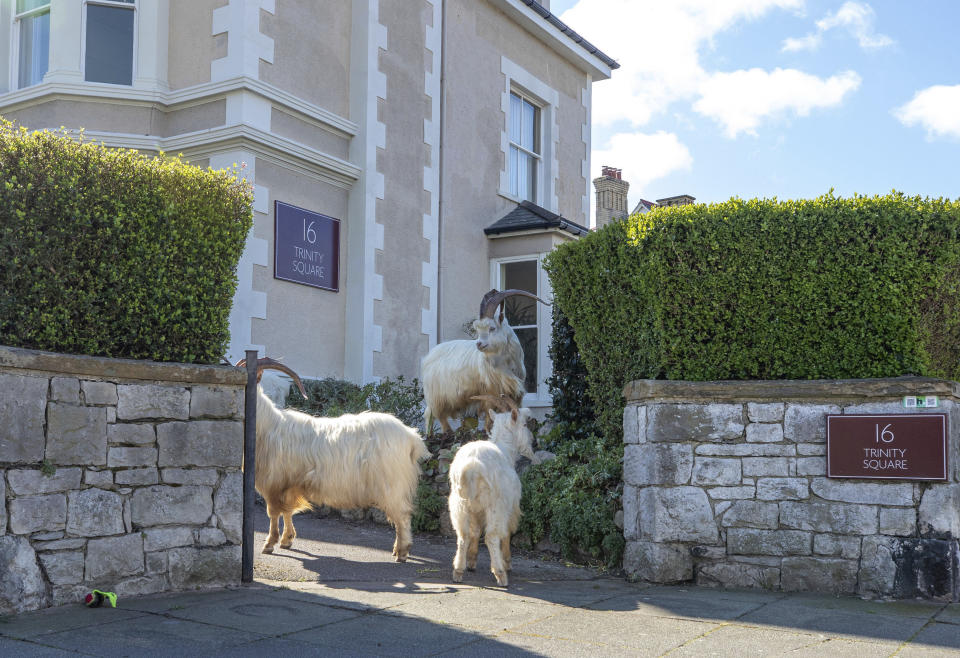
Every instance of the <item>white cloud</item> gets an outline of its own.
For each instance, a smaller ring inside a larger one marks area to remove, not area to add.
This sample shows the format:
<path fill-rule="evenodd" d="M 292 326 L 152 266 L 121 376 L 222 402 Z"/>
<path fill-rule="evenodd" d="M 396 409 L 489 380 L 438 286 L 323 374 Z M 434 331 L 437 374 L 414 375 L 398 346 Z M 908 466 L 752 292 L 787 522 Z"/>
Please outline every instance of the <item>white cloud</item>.
<path fill-rule="evenodd" d="M 811 33 L 803 37 L 784 39 L 782 51 L 814 50 L 821 44 L 823 33 L 832 29 L 840 28 L 845 29 L 858 42 L 859 46 L 865 50 L 875 50 L 895 44 L 894 40 L 887 35 L 876 33 L 874 27 L 876 15 L 871 6 L 865 3 L 847 1 L 834 13 L 829 13 L 816 23 L 817 32 Z"/>
<path fill-rule="evenodd" d="M 807 116 L 813 109 L 830 107 L 841 103 L 846 95 L 859 87 L 861 79 L 854 71 L 848 71 L 824 79 L 792 69 L 776 69 L 770 72 L 757 68 L 753 69 L 714 74 L 700 88 L 701 97 L 693 106 L 696 111 L 721 123 L 728 137 L 735 137 L 740 133 L 756 134 L 756 129 L 766 117 L 788 114 Z"/>
<path fill-rule="evenodd" d="M 617 133 L 610 138 L 605 148 L 594 148 L 592 155 L 592 178 L 598 177 L 602 166 L 609 165 L 623 169 L 623 178 L 630 183 L 634 200 L 649 183 L 676 171 L 689 170 L 692 165 L 693 159 L 688 149 L 675 134 L 661 131 L 652 134 L 634 133 Z"/>
<path fill-rule="evenodd" d="M 911 126 L 919 124 L 925 128 L 930 138 L 939 137 L 953 137 L 960 138 L 960 85 L 951 86 L 935 85 L 917 92 L 912 100 L 899 108 L 894 110 L 894 114 L 904 125 Z"/>
<path fill-rule="evenodd" d="M 801 10 L 805 0 L 581 0 L 574 7 L 562 14 L 561 18 L 621 64 L 610 80 L 597 84 L 593 91 L 593 122 L 601 127 L 622 120 L 635 127 L 644 125 L 675 101 L 695 97 L 700 85 L 710 76 L 700 64 L 700 49 L 710 45 L 715 36 L 740 22 L 758 19 L 772 10 Z"/>

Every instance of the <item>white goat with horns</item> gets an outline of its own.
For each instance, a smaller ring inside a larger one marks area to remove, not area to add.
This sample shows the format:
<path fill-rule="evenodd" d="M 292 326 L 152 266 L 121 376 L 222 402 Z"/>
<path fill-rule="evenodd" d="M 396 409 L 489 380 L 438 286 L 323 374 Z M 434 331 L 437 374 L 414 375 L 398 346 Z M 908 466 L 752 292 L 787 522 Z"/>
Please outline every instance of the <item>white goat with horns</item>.
<path fill-rule="evenodd" d="M 523 351 L 517 336 L 504 316 L 503 309 L 497 316 L 496 311 L 508 296 L 521 295 L 546 303 L 531 292 L 515 289 L 500 291 L 492 289 L 482 299 L 478 318 L 472 324 L 477 336 L 476 340 L 453 340 L 441 343 L 432 348 L 422 360 L 421 371 L 426 409 L 426 434 L 432 433 L 434 419 L 438 419 L 444 432 L 450 431 L 449 418 L 464 414 L 474 403 L 475 397 L 507 395 L 518 403 L 522 400 L 526 375 Z M 481 415 L 490 407 L 481 401 Z"/>
<path fill-rule="evenodd" d="M 397 531 L 393 554 L 398 562 L 404 562 L 412 545 L 411 519 L 420 468 L 418 462 L 430 455 L 419 433 L 389 414 L 368 411 L 331 418 L 316 417 L 290 409 L 278 409 L 258 385 L 256 437 L 255 487 L 265 500 L 271 528 L 262 552 L 272 553 L 279 536 L 279 516 L 284 516 L 284 528 L 279 547 L 288 549 L 296 535 L 291 515 L 315 505 L 325 504 L 338 509 L 353 509 L 374 506 L 382 510 Z M 261 358 L 258 362 L 258 383 L 264 369 L 277 369 L 292 376 L 302 395 L 306 395 L 300 379 L 294 371 L 273 359 Z M 246 366 L 244 359 L 236 365 Z"/>
<path fill-rule="evenodd" d="M 468 442 L 458 450 L 451 464 L 449 474 L 451 488 L 448 504 L 452 524 L 457 534 L 457 548 L 453 563 L 452 579 L 456 582 L 462 582 L 464 568 L 472 570 L 476 568 L 480 535 L 483 531 L 490 556 L 491 570 L 499 586 L 508 586 L 508 572 L 511 568 L 510 538 L 517 527 L 520 517 L 521 482 L 515 470 L 515 462 L 521 454 L 535 461 L 532 445 L 534 437 L 525 424 L 530 415 L 527 408 L 518 409 L 510 398 L 492 398 L 483 396 L 494 404 L 505 403 L 510 409 L 503 413 L 488 412 L 492 419 L 492 427 L 489 431 L 489 440 Z"/>

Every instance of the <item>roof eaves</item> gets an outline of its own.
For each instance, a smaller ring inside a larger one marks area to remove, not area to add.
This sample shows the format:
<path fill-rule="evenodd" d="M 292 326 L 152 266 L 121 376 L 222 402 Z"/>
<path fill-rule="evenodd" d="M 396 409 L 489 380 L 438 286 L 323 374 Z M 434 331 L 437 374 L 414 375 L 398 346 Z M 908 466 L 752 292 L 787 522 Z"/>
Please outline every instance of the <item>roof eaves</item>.
<path fill-rule="evenodd" d="M 544 7 L 536 0 L 520 0 L 528 6 L 589 53 L 598 58 L 612 70 L 619 68 L 620 64 L 601 51 L 595 46 L 584 38 Z"/>

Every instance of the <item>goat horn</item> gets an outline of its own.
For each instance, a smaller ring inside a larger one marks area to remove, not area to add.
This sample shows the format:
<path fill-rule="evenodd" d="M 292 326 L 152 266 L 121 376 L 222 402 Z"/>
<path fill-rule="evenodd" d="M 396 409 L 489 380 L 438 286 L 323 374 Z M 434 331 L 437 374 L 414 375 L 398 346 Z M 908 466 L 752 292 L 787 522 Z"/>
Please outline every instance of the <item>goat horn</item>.
<path fill-rule="evenodd" d="M 262 373 L 266 369 L 274 369 L 285 373 L 291 376 L 296 384 L 302 396 L 306 399 L 308 398 L 299 376 L 291 369 L 287 366 L 269 357 L 258 358 L 257 364 L 258 382 Z M 242 359 L 236 363 L 236 367 L 246 367 L 246 359 Z"/>
<path fill-rule="evenodd" d="M 551 304 L 541 299 L 534 294 L 528 291 L 517 289 L 510 289 L 502 291 L 492 289 L 482 298 L 479 316 L 482 318 L 493 318 L 496 308 L 509 296 L 518 295 L 530 297 L 548 306 Z"/>

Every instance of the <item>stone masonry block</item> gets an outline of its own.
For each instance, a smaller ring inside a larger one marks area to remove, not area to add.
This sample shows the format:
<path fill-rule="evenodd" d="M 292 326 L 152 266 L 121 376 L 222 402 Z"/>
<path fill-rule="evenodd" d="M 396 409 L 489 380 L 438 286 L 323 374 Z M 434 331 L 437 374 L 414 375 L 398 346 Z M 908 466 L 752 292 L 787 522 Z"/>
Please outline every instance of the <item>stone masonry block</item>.
<path fill-rule="evenodd" d="M 728 552 L 733 555 L 787 556 L 795 555 L 809 555 L 811 551 L 811 533 L 794 530 L 768 530 L 744 528 L 728 528 L 727 533 L 727 542 Z"/>
<path fill-rule="evenodd" d="M 159 485 L 134 490 L 131 500 L 132 504 L 131 518 L 134 525 L 140 527 L 146 527 L 171 524 L 172 523 L 205 525 L 213 510 L 212 488 L 201 486 L 188 486 L 174 487 Z"/>
<path fill-rule="evenodd" d="M 18 463 L 32 463 L 42 461 L 44 454 L 44 426 L 47 402 L 48 379 L 44 377 L 33 377 L 0 373 L 0 420 L 0 462 Z"/>
<path fill-rule="evenodd" d="M 918 525 L 921 536 L 925 537 L 948 538 L 960 538 L 960 484 L 956 483 L 948 484 L 933 484 L 924 492 L 920 503 Z"/>
<path fill-rule="evenodd" d="M 189 547 L 172 549 L 169 553 L 169 583 L 176 589 L 232 585 L 239 584 L 241 571 L 241 547 L 237 545 L 214 548 L 195 548 Z"/>
<path fill-rule="evenodd" d="M 54 585 L 80 584 L 83 580 L 84 572 L 84 551 L 63 551 L 61 552 L 46 552 L 39 555 L 48 579 Z"/>
<path fill-rule="evenodd" d="M 118 397 L 117 410 L 117 416 L 119 420 L 157 419 L 164 419 L 187 420 L 189 416 L 190 392 L 182 386 L 166 386 L 151 384 L 120 384 L 117 388 Z"/>
<path fill-rule="evenodd" d="M 683 582 L 693 579 L 693 560 L 688 548 L 682 545 L 637 541 L 632 541 L 627 543 L 624 556 L 624 569 L 633 577 L 647 582 L 662 583 Z"/>
<path fill-rule="evenodd" d="M 12 494 L 19 496 L 34 495 L 67 491 L 74 489 L 79 489 L 83 470 L 79 468 L 62 468 L 57 470 L 52 474 L 46 475 L 38 469 L 13 469 L 6 472 Z"/>
<path fill-rule="evenodd" d="M 773 590 L 779 589 L 780 577 L 780 569 L 776 567 L 736 563 L 719 562 L 721 563 L 706 563 L 698 566 L 696 581 L 698 585 L 709 587 L 745 588 L 759 588 Z"/>
<path fill-rule="evenodd" d="M 913 505 L 913 485 L 908 482 L 879 483 L 841 481 L 821 477 L 812 479 L 811 484 L 811 489 L 814 494 L 827 500 L 874 505 L 909 506 Z"/>
<path fill-rule="evenodd" d="M 641 490 L 639 495 L 640 519 L 640 537 L 645 540 L 656 542 L 679 542 L 688 541 L 712 544 L 718 542 L 718 531 L 710 504 L 704 491 L 697 487 L 678 487 L 670 488 L 648 487 Z"/>
<path fill-rule="evenodd" d="M 637 487 L 628 484 L 624 484 L 622 503 L 624 516 L 624 528 L 623 526 L 624 538 L 628 541 L 637 540 L 639 535 L 639 518 L 638 491 Z"/>
<path fill-rule="evenodd" d="M 892 594 L 896 585 L 897 565 L 894 556 L 897 551 L 899 541 L 891 537 L 873 536 L 863 538 L 861 553 L 859 577 L 859 593 L 882 596 Z"/>
<path fill-rule="evenodd" d="M 757 479 L 757 498 L 761 500 L 799 500 L 806 499 L 809 495 L 809 487 L 806 478 L 778 478 L 769 477 Z"/>
<path fill-rule="evenodd" d="M 915 536 L 917 532 L 917 511 L 913 508 L 880 508 L 879 517 L 879 533 L 885 535 L 899 536 L 908 537 Z"/>
<path fill-rule="evenodd" d="M 797 502 L 785 501 L 780 503 L 780 523 L 781 527 L 803 530 L 811 530 L 819 532 L 859 535 L 876 534 L 878 526 L 877 508 L 872 506 L 814 501 Z"/>
<path fill-rule="evenodd" d="M 83 407 L 51 402 L 48 407 L 48 434 L 45 457 L 55 464 L 105 465 L 106 461 L 106 413 L 103 407 Z"/>
<path fill-rule="evenodd" d="M 85 484 L 95 487 L 110 487 L 113 483 L 113 472 L 109 470 L 96 470 L 86 469 L 85 471 L 84 480 Z"/>
<path fill-rule="evenodd" d="M 856 560 L 819 557 L 786 557 L 781 564 L 781 588 L 785 591 L 803 591 L 826 592 L 846 595 L 856 593 L 858 565 Z"/>
<path fill-rule="evenodd" d="M 141 447 L 110 447 L 108 453 L 108 466 L 112 468 L 123 467 L 144 467 L 148 466 L 155 467 L 157 463 L 158 449 L 153 446 L 145 446 Z"/>
<path fill-rule="evenodd" d="M 826 414 L 840 414 L 841 408 L 837 405 L 822 405 L 788 404 L 785 412 L 784 423 L 784 438 L 795 443 L 821 443 L 826 441 Z"/>
<path fill-rule="evenodd" d="M 782 403 L 747 403 L 747 412 L 749 421 L 753 423 L 778 423 L 783 422 L 785 405 Z"/>
<path fill-rule="evenodd" d="M 793 456 L 797 453 L 794 445 L 746 443 L 724 445 L 710 444 L 697 445 L 694 453 L 698 455 L 721 456 Z"/>
<path fill-rule="evenodd" d="M 722 527 L 743 527 L 774 530 L 778 528 L 779 509 L 777 503 L 771 503 L 748 500 L 738 500 L 722 516 L 721 523 Z"/>
<path fill-rule="evenodd" d="M 197 385 L 191 388 L 190 413 L 190 418 L 219 418 L 242 419 L 244 399 L 244 392 L 242 388 L 229 387 L 205 386 Z"/>
<path fill-rule="evenodd" d="M 20 497 L 10 500 L 8 504 L 9 512 L 9 530 L 12 534 L 25 535 L 37 532 L 47 532 L 64 530 L 66 522 L 66 496 L 62 494 L 43 495 Z"/>
<path fill-rule="evenodd" d="M 149 528 L 143 531 L 144 541 L 144 550 L 148 552 L 160 551 L 182 546 L 189 546 L 194 544 L 195 538 L 195 528 L 184 526 L 173 526 L 171 527 Z"/>
<path fill-rule="evenodd" d="M 851 559 L 856 559 L 860 557 L 861 538 L 856 536 L 847 536 L 831 534 L 818 534 L 814 536 L 814 553 L 820 555 L 841 557 Z"/>
<path fill-rule="evenodd" d="M 802 476 L 825 476 L 826 472 L 826 457 L 799 457 L 796 461 L 796 474 Z"/>
<path fill-rule="evenodd" d="M 218 528 L 205 527 L 199 529 L 197 544 L 200 546 L 219 546 L 227 543 L 224 532 Z"/>
<path fill-rule="evenodd" d="M 213 468 L 193 469 L 169 468 L 162 469 L 162 481 L 167 484 L 206 485 L 211 486 L 216 485 L 219 480 L 219 471 Z"/>
<path fill-rule="evenodd" d="M 80 491 L 70 492 L 69 497 L 67 530 L 70 534 L 85 537 L 95 537 L 120 534 L 126 531 L 123 521 L 123 497 L 116 493 L 96 488 L 91 488 Z"/>
<path fill-rule="evenodd" d="M 0 571 L 0 617 L 45 607 L 48 603 L 44 578 L 37 561 L 37 557 L 27 537 L 0 536 L 0 565 L 5 566 Z"/>
<path fill-rule="evenodd" d="M 802 443 L 796 445 L 797 454 L 803 456 L 825 456 L 826 452 L 826 448 L 825 444 L 810 444 Z"/>
<path fill-rule="evenodd" d="M 85 404 L 90 406 L 97 405 L 116 405 L 118 401 L 117 388 L 116 384 L 110 382 L 96 381 L 81 381 L 81 387 L 83 392 Z"/>
<path fill-rule="evenodd" d="M 636 444 L 640 442 L 639 428 L 637 419 L 639 406 L 634 404 L 629 404 L 624 407 L 623 416 L 623 442 L 626 444 Z"/>
<path fill-rule="evenodd" d="M 85 580 L 95 582 L 106 582 L 127 576 L 142 574 L 144 570 L 144 561 L 143 538 L 139 533 L 91 540 L 87 544 L 85 570 Z"/>
<path fill-rule="evenodd" d="M 209 466 L 239 468 L 242 460 L 243 438 L 243 424 L 238 421 L 195 421 L 188 423 L 164 423 L 157 426 L 159 453 L 159 467 Z"/>
<path fill-rule="evenodd" d="M 750 423 L 746 429 L 746 441 L 752 443 L 778 443 L 783 441 L 783 429 L 780 424 L 760 423 Z"/>
<path fill-rule="evenodd" d="M 4 476 L 4 471 L 0 469 L 0 536 L 6 535 L 7 528 L 6 492 L 6 488 Z"/>
<path fill-rule="evenodd" d="M 744 430 L 743 407 L 739 404 L 654 404 L 648 409 L 647 437 L 648 441 L 665 442 L 694 441 L 731 441 L 742 437 Z"/>
<path fill-rule="evenodd" d="M 50 382 L 50 400 L 76 404 L 80 404 L 80 383 L 77 378 L 65 377 L 53 377 Z"/>
<path fill-rule="evenodd" d="M 624 482 L 637 486 L 669 484 L 685 484 L 689 483 L 693 466 L 693 448 L 687 444 L 650 444 L 626 445 L 624 451 Z"/>
<path fill-rule="evenodd" d="M 739 485 L 741 481 L 741 463 L 739 459 L 730 459 L 706 457 L 697 457 L 694 463 L 692 478 L 692 485 Z"/>
<path fill-rule="evenodd" d="M 787 477 L 792 475 L 793 458 L 779 457 L 745 457 L 743 460 L 743 475 L 752 477 L 763 476 L 772 476 Z"/>
<path fill-rule="evenodd" d="M 116 471 L 116 484 L 126 486 L 137 486 L 156 485 L 159 481 L 159 471 L 154 467 L 147 467 L 145 468 L 138 468 L 124 469 Z"/>
<path fill-rule="evenodd" d="M 229 543 L 240 544 L 242 540 L 243 482 L 242 472 L 237 471 L 226 474 L 214 494 L 214 510 L 219 520 L 219 526 Z"/>
<path fill-rule="evenodd" d="M 715 500 L 726 500 L 749 499 L 754 498 L 756 491 L 755 485 L 743 485 L 741 486 L 725 486 L 712 487 L 706 490 L 710 497 Z"/>
<path fill-rule="evenodd" d="M 108 441 L 110 444 L 143 445 L 154 444 L 156 441 L 156 432 L 152 424 L 112 424 L 108 426 Z"/>

